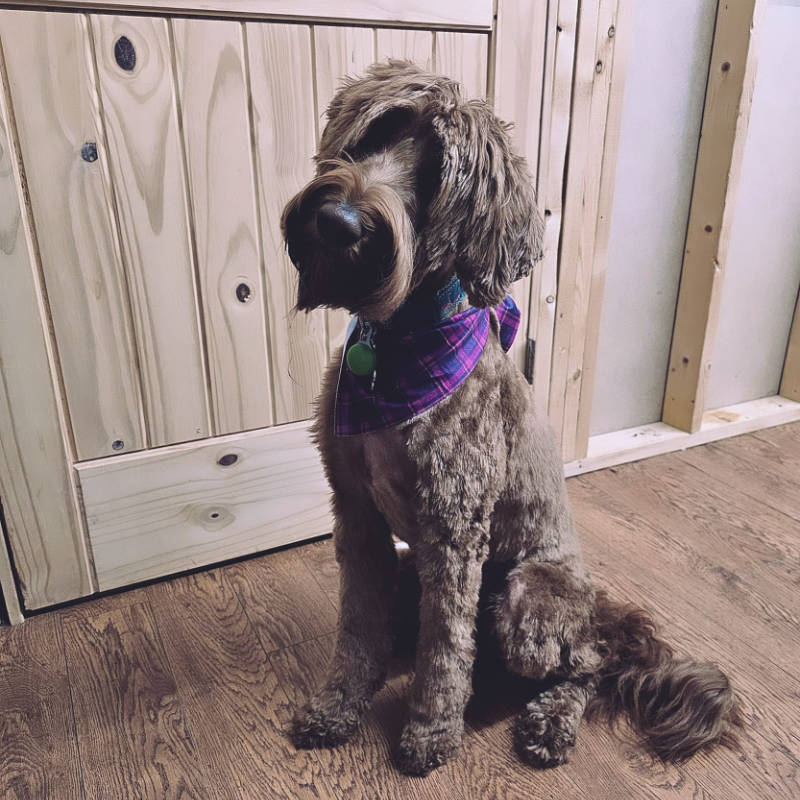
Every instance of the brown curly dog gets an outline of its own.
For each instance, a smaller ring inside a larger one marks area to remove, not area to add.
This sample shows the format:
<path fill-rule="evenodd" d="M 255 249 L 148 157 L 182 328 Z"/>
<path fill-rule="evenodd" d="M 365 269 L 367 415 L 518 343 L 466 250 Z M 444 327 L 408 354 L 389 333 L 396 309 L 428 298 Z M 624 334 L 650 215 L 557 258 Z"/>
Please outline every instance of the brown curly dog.
<path fill-rule="evenodd" d="M 408 716 L 395 757 L 400 770 L 422 775 L 453 757 L 460 747 L 475 655 L 479 597 L 488 572 L 502 574 L 482 612 L 507 668 L 529 678 L 551 677 L 550 687 L 530 699 L 515 721 L 515 738 L 520 755 L 533 766 L 553 766 L 567 760 L 587 707 L 612 718 L 624 711 L 645 745 L 661 759 L 679 761 L 716 743 L 731 744 L 739 716 L 728 679 L 715 665 L 675 659 L 643 611 L 611 602 L 588 581 L 571 517 L 560 455 L 545 419 L 533 408 L 531 388 L 504 351 L 502 305 L 511 282 L 527 274 L 540 254 L 542 227 L 525 161 L 513 153 L 506 128 L 483 101 L 463 101 L 457 83 L 400 61 L 372 66 L 363 78 L 346 82 L 330 103 L 317 157 L 317 175 L 284 209 L 283 230 L 291 259 L 299 271 L 298 308 L 341 307 L 358 316 L 358 329 L 350 336 L 347 366 L 337 354 L 326 373 L 314 431 L 333 493 L 335 549 L 341 573 L 339 638 L 325 684 L 296 716 L 292 735 L 298 747 L 326 747 L 346 741 L 384 679 L 391 654 L 398 558 L 391 534 L 410 544 L 419 585 L 418 630 L 415 671 L 408 698 Z M 477 348 L 447 357 L 476 362 L 443 378 L 416 347 L 467 319 L 486 326 L 483 333 L 465 335 Z M 371 429 L 358 414 L 364 407 L 385 423 Z M 367 361 L 350 363 L 352 345 L 358 344 Z M 445 387 L 421 412 L 417 400 Z M 419 363 L 431 374 L 431 387 L 419 382 Z M 412 377 L 397 371 L 406 359 L 414 368 Z M 399 423 L 394 413 L 405 403 L 408 413 Z"/>

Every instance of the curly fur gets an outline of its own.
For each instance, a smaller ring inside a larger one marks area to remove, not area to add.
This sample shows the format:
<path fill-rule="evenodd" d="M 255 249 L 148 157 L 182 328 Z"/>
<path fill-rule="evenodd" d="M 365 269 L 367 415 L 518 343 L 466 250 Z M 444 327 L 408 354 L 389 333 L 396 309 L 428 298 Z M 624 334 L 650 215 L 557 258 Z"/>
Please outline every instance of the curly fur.
<path fill-rule="evenodd" d="M 423 775 L 455 755 L 460 744 L 477 651 L 476 626 L 483 651 L 494 649 L 507 668 L 526 678 L 551 681 L 520 713 L 513 729 L 517 750 L 527 762 L 543 768 L 567 761 L 585 710 L 614 719 L 623 711 L 651 751 L 665 760 L 681 760 L 716 743 L 729 744 L 739 716 L 728 681 L 716 667 L 675 659 L 642 611 L 615 604 L 594 589 L 585 574 L 567 497 L 560 454 L 545 419 L 534 408 L 529 385 L 502 350 L 494 317 L 489 341 L 475 370 L 453 394 L 424 414 L 396 428 L 354 437 L 333 436 L 333 409 L 341 352 L 336 353 L 324 379 L 313 431 L 333 493 L 336 554 L 340 567 L 340 625 L 335 653 L 324 686 L 297 715 L 293 735 L 298 746 L 329 746 L 347 739 L 383 679 L 394 646 L 415 643 L 415 672 L 408 696 L 408 717 L 395 757 L 403 771 Z M 363 79 L 346 81 L 331 103 L 317 158 L 318 174 L 287 206 L 282 223 L 290 255 L 300 274 L 299 308 L 333 305 L 390 326 L 392 315 L 409 294 L 432 291 L 457 274 L 474 306 L 498 303 L 514 279 L 527 274 L 540 251 L 542 226 L 524 161 L 513 153 L 506 128 L 483 103 L 463 101 L 456 83 L 399 61 L 372 66 Z M 314 215 L 325 200 L 348 203 L 360 216 L 364 234 L 351 245 L 332 245 L 319 236 Z M 400 571 L 391 533 L 411 544 Z"/>

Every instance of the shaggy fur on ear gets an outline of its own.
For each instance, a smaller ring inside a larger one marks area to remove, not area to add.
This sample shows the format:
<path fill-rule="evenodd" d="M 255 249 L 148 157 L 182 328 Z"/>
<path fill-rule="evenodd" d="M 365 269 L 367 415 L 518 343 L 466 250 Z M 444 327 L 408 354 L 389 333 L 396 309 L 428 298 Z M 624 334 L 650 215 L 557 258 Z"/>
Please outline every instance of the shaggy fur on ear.
<path fill-rule="evenodd" d="M 456 271 L 472 305 L 479 308 L 500 303 L 513 282 L 527 275 L 541 255 L 543 223 L 537 208 L 531 179 L 524 160 L 513 152 L 506 126 L 497 119 L 487 104 L 481 101 L 471 101 L 441 111 L 433 119 L 433 127 L 442 144 L 443 160 L 439 191 L 431 203 L 429 224 L 421 246 L 432 263 L 444 263 L 453 257 Z"/>

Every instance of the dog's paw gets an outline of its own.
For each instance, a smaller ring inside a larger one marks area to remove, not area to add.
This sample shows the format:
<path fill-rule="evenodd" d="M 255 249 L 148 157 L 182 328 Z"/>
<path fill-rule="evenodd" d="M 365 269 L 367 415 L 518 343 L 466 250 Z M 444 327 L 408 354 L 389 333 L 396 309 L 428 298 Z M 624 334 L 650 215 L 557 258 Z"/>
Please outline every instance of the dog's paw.
<path fill-rule="evenodd" d="M 448 727 L 429 728 L 409 722 L 403 731 L 399 745 L 395 753 L 395 763 L 399 770 L 406 774 L 424 776 L 453 758 L 459 750 L 462 737 L 463 725 Z"/>
<path fill-rule="evenodd" d="M 517 751 L 524 762 L 536 768 L 545 768 L 554 767 L 566 763 L 575 747 L 577 730 L 579 725 L 583 709 L 582 705 L 571 702 L 567 694 L 559 691 L 559 686 L 528 703 L 524 711 L 519 714 L 514 725 L 514 739 Z"/>
<path fill-rule="evenodd" d="M 338 746 L 346 742 L 358 728 L 360 715 L 353 709 L 345 709 L 327 702 L 323 695 L 311 699 L 304 707 L 297 712 L 293 721 L 290 733 L 294 745 L 300 749 L 312 749 Z"/>

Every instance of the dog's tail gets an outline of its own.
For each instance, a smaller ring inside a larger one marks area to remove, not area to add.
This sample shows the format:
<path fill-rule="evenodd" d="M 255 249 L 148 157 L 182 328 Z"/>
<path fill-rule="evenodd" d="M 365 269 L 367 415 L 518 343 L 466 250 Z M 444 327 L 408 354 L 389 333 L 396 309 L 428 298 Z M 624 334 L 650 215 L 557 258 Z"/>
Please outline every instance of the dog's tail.
<path fill-rule="evenodd" d="M 615 603 L 601 590 L 596 595 L 596 624 L 603 661 L 598 674 L 597 693 L 587 709 L 590 716 L 604 717 L 613 725 L 623 713 L 627 715 L 632 729 L 650 751 L 662 761 L 680 763 L 700 751 L 718 745 L 733 747 L 737 744 L 736 732 L 741 726 L 740 709 L 728 679 L 715 664 L 675 658 L 671 647 L 657 637 L 655 625 L 645 612 L 633 606 Z"/>

